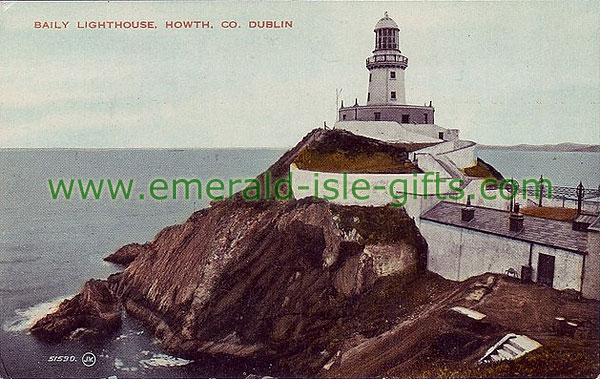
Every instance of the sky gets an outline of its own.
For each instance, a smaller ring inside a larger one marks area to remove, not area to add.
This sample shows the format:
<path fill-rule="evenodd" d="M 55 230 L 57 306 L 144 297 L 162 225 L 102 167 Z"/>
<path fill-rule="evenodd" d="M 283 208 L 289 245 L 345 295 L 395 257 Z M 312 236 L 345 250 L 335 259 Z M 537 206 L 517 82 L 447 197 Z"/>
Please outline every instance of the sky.
<path fill-rule="evenodd" d="M 290 147 L 315 127 L 334 124 L 336 117 L 336 89 L 342 89 L 341 96 L 345 103 L 365 103 L 369 77 L 363 61 L 374 49 L 373 27 L 386 10 L 399 25 L 402 53 L 410 59 L 406 75 L 407 102 L 418 105 L 433 101 L 436 125 L 460 129 L 461 138 L 488 144 L 506 145 L 522 143 L 539 144 L 567 142 L 600 143 L 600 1 L 511 2 L 234 2 L 123 2 L 3 3 L 0 18 L 0 147 L 159 147 L 163 148 L 212 147 Z M 154 20 L 159 28 L 151 30 L 81 30 L 74 27 L 75 22 L 104 20 Z M 213 30 L 173 30 L 162 27 L 167 20 L 210 20 Z M 247 28 L 249 20 L 293 20 L 293 29 L 259 30 Z M 68 30 L 35 30 L 34 21 L 71 21 Z M 243 27 L 231 30 L 219 27 L 222 20 L 235 20 Z"/>

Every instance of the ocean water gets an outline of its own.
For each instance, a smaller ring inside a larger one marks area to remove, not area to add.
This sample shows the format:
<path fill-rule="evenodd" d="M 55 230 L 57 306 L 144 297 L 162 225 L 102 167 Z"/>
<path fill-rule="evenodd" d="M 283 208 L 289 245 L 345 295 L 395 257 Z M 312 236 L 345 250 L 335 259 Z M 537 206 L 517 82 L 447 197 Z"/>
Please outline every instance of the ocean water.
<path fill-rule="evenodd" d="M 211 362 L 188 362 L 177 357 L 166 356 L 144 329 L 133 320 L 125 318 L 121 332 L 108 342 L 92 345 L 70 342 L 55 344 L 42 343 L 26 332 L 32 323 L 47 313 L 63 299 L 75 295 L 84 282 L 91 278 L 103 278 L 122 269 L 118 266 L 105 262 L 101 259 L 127 243 L 149 241 L 163 227 L 185 221 L 192 212 L 207 206 L 207 200 L 182 199 L 158 201 L 147 196 L 143 201 L 135 196 L 128 200 L 110 200 L 107 196 L 96 200 L 83 200 L 75 196 L 68 200 L 52 200 L 47 179 L 93 178 L 134 179 L 134 193 L 145 191 L 152 179 L 197 178 L 203 183 L 213 178 L 253 178 L 269 166 L 285 151 L 269 149 L 260 150 L 244 149 L 218 150 L 199 149 L 195 150 L 0 150 L 0 326 L 0 355 L 2 362 L 0 377 L 141 377 L 180 377 L 208 375 L 213 368 Z M 85 368 L 80 358 L 88 351 L 96 355 L 96 364 Z M 68 362 L 47 362 L 53 356 L 68 356 Z"/>
<path fill-rule="evenodd" d="M 526 179 L 537 179 L 542 175 L 551 181 L 554 186 L 576 187 L 581 180 L 585 188 L 597 189 L 600 184 L 600 154 L 587 152 L 566 152 L 524 151 L 494 150 L 480 149 L 476 152 L 480 158 L 491 164 L 502 173 L 505 178 L 513 178 L 519 181 Z"/>
<path fill-rule="evenodd" d="M 149 241 L 163 227 L 184 221 L 192 212 L 207 206 L 207 200 L 152 200 L 147 196 L 143 201 L 136 196 L 129 200 L 85 200 L 75 197 L 70 200 L 53 200 L 49 194 L 48 179 L 92 178 L 135 179 L 133 194 L 143 193 L 154 178 L 199 178 L 203 183 L 212 178 L 251 178 L 263 171 L 285 151 L 248 149 L 216 150 L 197 149 L 192 150 L 0 150 L 0 326 L 0 376 L 17 377 L 183 377 L 205 376 L 219 372 L 240 376 L 244 372 L 228 372 L 213 361 L 205 360 L 190 361 L 165 354 L 156 344 L 151 335 L 133 319 L 125 317 L 121 331 L 110 340 L 95 344 L 72 342 L 49 344 L 38 341 L 26 332 L 33 322 L 52 310 L 61 300 L 77 293 L 84 282 L 91 278 L 103 278 L 122 269 L 101 259 L 127 243 Z M 481 150 L 479 155 L 502 172 L 505 177 L 526 178 L 549 177 L 559 185 L 573 185 L 582 180 L 586 186 L 599 186 L 600 155 L 589 153 L 552 153 Z M 90 367 L 83 366 L 81 359 L 87 351 L 96 355 L 96 363 Z M 68 362 L 49 362 L 53 356 L 67 356 Z"/>

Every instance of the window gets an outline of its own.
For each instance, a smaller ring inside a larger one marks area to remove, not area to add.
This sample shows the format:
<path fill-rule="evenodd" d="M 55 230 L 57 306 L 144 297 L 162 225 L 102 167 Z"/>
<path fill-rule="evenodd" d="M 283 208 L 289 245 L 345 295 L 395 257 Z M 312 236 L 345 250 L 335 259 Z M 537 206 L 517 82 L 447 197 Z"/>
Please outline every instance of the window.
<path fill-rule="evenodd" d="M 370 101 L 370 91 L 368 94 L 367 101 Z"/>
<path fill-rule="evenodd" d="M 373 81 L 372 80 L 372 75 L 370 72 L 369 77 L 369 82 Z"/>
<path fill-rule="evenodd" d="M 392 100 L 396 100 L 396 93 L 395 91 L 391 91 L 391 98 Z"/>
<path fill-rule="evenodd" d="M 428 114 L 426 113 L 424 113 L 424 123 L 427 124 L 428 122 Z"/>
<path fill-rule="evenodd" d="M 439 139 L 443 139 L 442 140 L 444 139 L 444 134 L 443 132 L 439 132 L 438 135 Z"/>
<path fill-rule="evenodd" d="M 390 78 L 392 79 L 396 79 L 396 73 L 395 71 L 391 71 L 390 74 Z"/>
<path fill-rule="evenodd" d="M 410 118 L 409 115 L 402 115 L 401 122 L 404 123 L 408 123 L 410 122 Z"/>
<path fill-rule="evenodd" d="M 374 118 L 376 121 L 381 120 L 381 113 L 379 112 L 374 112 Z"/>
<path fill-rule="evenodd" d="M 342 117 L 343 120 L 346 120 L 346 115 L 345 113 Z"/>

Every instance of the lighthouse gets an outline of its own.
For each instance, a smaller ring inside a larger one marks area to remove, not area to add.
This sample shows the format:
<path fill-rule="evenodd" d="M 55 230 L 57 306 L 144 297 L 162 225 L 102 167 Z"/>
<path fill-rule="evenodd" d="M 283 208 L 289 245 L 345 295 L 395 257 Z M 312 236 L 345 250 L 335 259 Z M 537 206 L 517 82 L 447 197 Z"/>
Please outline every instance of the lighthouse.
<path fill-rule="evenodd" d="M 365 105 L 360 105 L 356 97 L 352 106 L 344 106 L 343 100 L 338 111 L 338 122 L 363 121 L 389 121 L 404 125 L 434 125 L 434 109 L 431 102 L 420 105 L 407 104 L 405 90 L 405 71 L 408 66 L 408 58 L 401 53 L 400 46 L 399 28 L 397 23 L 385 12 L 384 16 L 378 20 L 374 27 L 375 39 L 374 49 L 371 56 L 366 59 L 366 66 L 369 76 L 367 100 Z M 446 138 L 450 135 L 444 130 L 435 130 L 436 136 Z M 350 124 L 340 125 L 338 126 L 352 128 Z M 428 131 L 432 134 L 434 128 L 430 127 Z M 376 127 L 382 128 L 381 124 Z M 386 124 L 390 126 L 395 124 Z"/>
<path fill-rule="evenodd" d="M 375 48 L 372 55 L 366 59 L 366 67 L 369 71 L 369 82 L 367 100 L 367 105 L 394 104 L 406 104 L 405 89 L 404 72 L 408 66 L 408 60 L 406 56 L 402 55 L 400 49 L 399 28 L 396 22 L 385 12 L 384 17 L 377 22 L 374 29 L 375 37 Z"/>

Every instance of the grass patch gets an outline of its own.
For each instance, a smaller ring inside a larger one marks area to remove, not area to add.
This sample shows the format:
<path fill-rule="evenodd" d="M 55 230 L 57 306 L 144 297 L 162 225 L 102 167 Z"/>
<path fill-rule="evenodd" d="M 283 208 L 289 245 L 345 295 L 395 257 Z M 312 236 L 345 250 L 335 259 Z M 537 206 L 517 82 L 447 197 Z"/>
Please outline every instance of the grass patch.
<path fill-rule="evenodd" d="M 485 178 L 495 178 L 495 176 L 486 164 L 482 160 L 478 159 L 476 165 L 462 169 L 464 174 L 470 177 Z"/>
<path fill-rule="evenodd" d="M 410 161 L 395 157 L 386 152 L 360 153 L 350 153 L 340 150 L 322 152 L 309 149 L 303 149 L 298 156 L 295 163 L 299 169 L 324 172 L 372 173 L 418 173 L 422 171 Z"/>

